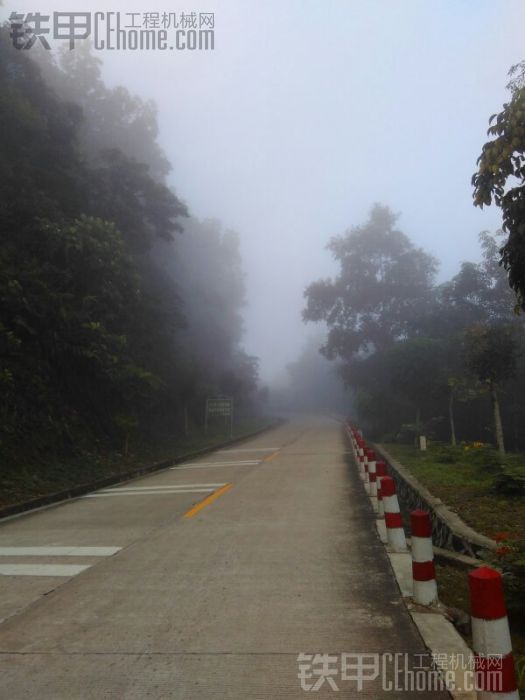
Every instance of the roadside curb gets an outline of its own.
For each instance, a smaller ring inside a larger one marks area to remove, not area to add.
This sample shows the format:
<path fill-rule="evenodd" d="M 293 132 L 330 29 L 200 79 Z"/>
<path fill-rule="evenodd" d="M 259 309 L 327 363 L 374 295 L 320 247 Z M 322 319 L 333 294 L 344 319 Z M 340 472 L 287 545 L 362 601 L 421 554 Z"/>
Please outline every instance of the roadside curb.
<path fill-rule="evenodd" d="M 414 603 L 412 597 L 412 558 L 411 553 L 398 553 L 392 552 L 385 546 L 392 570 L 402 597 L 403 602 L 411 617 L 426 647 L 432 655 L 434 661 L 441 671 L 450 673 L 449 661 L 453 659 L 469 659 L 475 654 L 470 648 L 451 622 L 446 618 L 441 604 L 427 609 Z M 455 700 L 477 700 L 477 691 L 468 691 L 448 689 L 450 696 Z M 454 682 L 455 687 L 465 687 L 464 675 L 466 668 L 453 669 L 455 677 Z"/>
<path fill-rule="evenodd" d="M 208 447 L 154 463 L 150 465 L 133 469 L 72 487 L 61 491 L 48 494 L 24 502 L 11 505 L 0 508 L 0 523 L 5 520 L 25 514 L 29 514 L 46 508 L 53 507 L 91 492 L 105 487 L 124 482 L 158 471 L 170 468 L 174 465 L 211 453 L 218 449 L 241 443 L 282 425 L 287 421 L 279 420 L 274 423 L 252 432 Z"/>
<path fill-rule="evenodd" d="M 469 685 L 466 681 L 469 668 L 463 664 L 459 668 L 451 669 L 450 664 L 451 659 L 471 659 L 474 653 L 453 625 L 445 616 L 443 606 L 439 603 L 427 608 L 416 604 L 413 600 L 413 582 L 411 540 L 407 537 L 408 551 L 395 551 L 383 541 L 386 530 L 384 521 L 376 519 L 374 531 L 379 540 L 383 544 L 403 602 L 425 646 L 432 655 L 433 662 L 444 677 L 450 680 L 450 674 L 453 674 L 453 683 L 447 691 L 453 700 L 477 700 L 478 696 L 476 691 L 455 690 Z M 347 428 L 343 423 L 344 439 L 352 445 L 352 441 Z M 359 471 L 359 464 L 350 452 L 349 456 Z M 478 562 L 467 557 L 462 558 L 468 560 Z M 461 563 L 465 566 L 467 561 Z"/>

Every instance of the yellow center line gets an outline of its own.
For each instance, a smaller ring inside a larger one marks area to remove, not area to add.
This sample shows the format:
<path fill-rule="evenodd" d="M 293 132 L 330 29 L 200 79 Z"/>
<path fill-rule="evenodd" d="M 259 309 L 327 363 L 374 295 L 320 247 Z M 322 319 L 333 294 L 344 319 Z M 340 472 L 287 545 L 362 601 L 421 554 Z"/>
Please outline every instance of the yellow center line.
<path fill-rule="evenodd" d="M 218 489 L 198 503 L 185 513 L 184 517 L 189 518 L 193 517 L 201 511 L 202 509 L 216 500 L 223 494 L 230 490 L 233 486 L 230 482 Z"/>
<path fill-rule="evenodd" d="M 268 462 L 272 460 L 279 454 L 280 450 L 277 450 L 268 456 L 263 459 L 263 462 Z"/>

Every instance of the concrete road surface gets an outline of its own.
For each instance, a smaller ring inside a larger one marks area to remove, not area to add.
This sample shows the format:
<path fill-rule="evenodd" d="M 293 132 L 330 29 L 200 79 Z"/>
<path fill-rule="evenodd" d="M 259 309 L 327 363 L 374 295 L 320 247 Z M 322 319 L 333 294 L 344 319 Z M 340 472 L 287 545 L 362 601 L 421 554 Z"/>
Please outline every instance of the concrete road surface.
<path fill-rule="evenodd" d="M 404 607 L 386 555 L 375 534 L 373 514 L 348 459 L 340 425 L 329 417 L 297 420 L 227 450 L 51 508 L 5 521 L 0 526 L 0 697 L 6 699 L 65 700 L 89 699 L 264 700 L 295 698 L 447 698 L 445 692 L 411 692 L 403 671 L 405 653 L 411 673 L 426 663 L 424 646 Z M 392 688 L 394 661 L 398 661 L 398 689 Z M 375 680 L 363 680 L 361 692 L 356 679 L 379 675 Z"/>

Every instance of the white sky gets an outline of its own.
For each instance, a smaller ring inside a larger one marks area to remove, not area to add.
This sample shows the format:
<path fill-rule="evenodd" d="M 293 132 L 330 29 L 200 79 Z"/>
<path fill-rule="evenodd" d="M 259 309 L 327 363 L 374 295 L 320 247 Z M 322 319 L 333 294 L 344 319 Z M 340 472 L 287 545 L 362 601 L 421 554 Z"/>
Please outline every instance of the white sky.
<path fill-rule="evenodd" d="M 461 260 L 478 258 L 478 231 L 499 227 L 499 212 L 493 208 L 481 212 L 472 206 L 470 179 L 486 133 L 488 118 L 505 102 L 508 67 L 525 58 L 525 4 L 520 0 L 209 0 L 147 5 L 136 2 L 48 2 L 6 2 L 2 12 L 104 11 L 215 12 L 215 52 L 100 52 L 108 84 L 121 83 L 144 98 L 157 100 L 162 144 L 174 167 L 170 181 L 197 217 L 217 217 L 240 233 L 248 293 L 245 348 L 261 358 L 263 379 L 269 379 L 297 354 L 311 329 L 300 320 L 303 290 L 310 281 L 335 271 L 325 247 L 328 237 L 364 220 L 372 203 L 378 200 L 401 212 L 400 227 L 417 243 L 442 260 L 442 278 L 455 273 Z"/>

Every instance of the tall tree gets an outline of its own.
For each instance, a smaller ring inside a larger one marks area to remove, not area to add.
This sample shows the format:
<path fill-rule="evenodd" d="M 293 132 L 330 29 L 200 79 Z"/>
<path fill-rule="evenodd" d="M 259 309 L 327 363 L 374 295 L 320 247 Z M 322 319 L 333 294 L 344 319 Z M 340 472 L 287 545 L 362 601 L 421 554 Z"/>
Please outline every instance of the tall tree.
<path fill-rule="evenodd" d="M 310 285 L 305 292 L 307 304 L 302 316 L 306 321 L 325 322 L 329 329 L 328 340 L 323 350 L 330 359 L 337 356 L 347 360 L 358 351 L 368 352 L 388 347 L 397 339 L 405 337 L 411 324 L 429 299 L 437 264 L 434 258 L 412 244 L 406 235 L 396 228 L 397 216 L 387 207 L 377 204 L 372 209 L 368 220 L 364 225 L 354 227 L 341 236 L 332 239 L 327 246 L 341 267 L 336 279 L 321 280 Z"/>
<path fill-rule="evenodd" d="M 150 174 L 155 180 L 164 181 L 172 168 L 158 142 L 157 108 L 153 101 L 144 101 L 121 85 L 110 89 L 104 82 L 102 76 L 102 62 L 94 53 L 90 41 L 82 41 L 76 45 L 74 52 L 63 46 L 56 52 L 29 52 L 32 58 L 37 60 L 47 83 L 61 99 L 79 106 L 84 116 L 78 135 L 79 144 L 89 163 L 95 166 L 100 163 L 101 154 L 108 149 L 119 149 L 129 158 L 147 165 Z"/>
<path fill-rule="evenodd" d="M 443 343 L 437 340 L 420 337 L 417 337 L 401 341 L 395 344 L 389 352 L 388 362 L 392 386 L 411 402 L 415 413 L 415 429 L 416 439 L 421 433 L 422 408 L 435 396 L 445 394 L 447 383 L 445 360 L 446 348 Z"/>
<path fill-rule="evenodd" d="M 478 325 L 468 329 L 465 335 L 465 351 L 466 363 L 470 370 L 479 381 L 487 385 L 492 403 L 495 436 L 499 451 L 505 454 L 504 438 L 499 399 L 499 393 L 502 383 L 515 375 L 517 363 L 517 345 L 513 333 L 512 328 L 501 326 Z"/>
<path fill-rule="evenodd" d="M 508 273 L 509 282 L 517 297 L 517 308 L 525 309 L 525 86 L 524 82 L 525 62 L 513 67 L 510 72 L 515 76 L 508 85 L 511 91 L 510 100 L 504 104 L 501 112 L 490 117 L 488 135 L 493 138 L 484 144 L 477 162 L 478 170 L 472 177 L 474 204 L 480 207 L 492 205 L 492 200 L 501 209 L 503 217 L 503 228 L 508 237 L 501 249 L 501 261 Z"/>
<path fill-rule="evenodd" d="M 344 389 L 341 374 L 341 364 L 330 362 L 318 352 L 323 340 L 323 335 L 319 334 L 308 339 L 297 359 L 293 362 L 287 365 L 288 381 L 286 387 L 288 408 L 303 411 L 330 411 L 346 415 L 349 411 L 351 403 L 350 395 Z"/>

